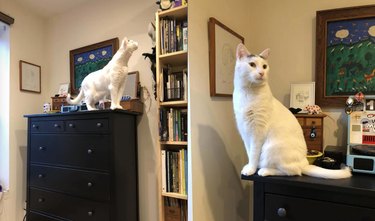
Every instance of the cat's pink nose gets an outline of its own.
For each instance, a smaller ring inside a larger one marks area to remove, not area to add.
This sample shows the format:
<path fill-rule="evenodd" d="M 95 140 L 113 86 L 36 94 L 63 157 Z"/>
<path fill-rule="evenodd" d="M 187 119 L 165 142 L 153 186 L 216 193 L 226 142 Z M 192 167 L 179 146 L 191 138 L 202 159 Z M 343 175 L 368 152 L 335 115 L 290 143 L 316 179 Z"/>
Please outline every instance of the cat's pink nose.
<path fill-rule="evenodd" d="M 261 72 L 258 74 L 262 77 L 265 75 L 263 74 L 265 73 Z"/>

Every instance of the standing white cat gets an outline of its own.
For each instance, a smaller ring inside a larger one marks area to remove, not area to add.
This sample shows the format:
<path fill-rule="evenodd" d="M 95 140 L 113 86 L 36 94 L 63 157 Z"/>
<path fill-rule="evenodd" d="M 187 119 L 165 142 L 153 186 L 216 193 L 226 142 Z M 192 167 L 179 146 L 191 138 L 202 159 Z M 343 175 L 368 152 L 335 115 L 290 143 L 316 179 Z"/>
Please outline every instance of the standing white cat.
<path fill-rule="evenodd" d="M 268 83 L 269 67 L 267 61 L 269 50 L 268 48 L 259 55 L 250 54 L 243 44 L 239 44 L 237 48 L 237 59 L 235 68 L 234 79 L 233 106 L 238 129 L 244 143 L 248 157 L 249 162 L 243 168 L 241 173 L 245 175 L 253 175 L 259 167 L 258 175 L 262 176 L 283 175 L 291 176 L 304 174 L 310 176 L 332 179 L 346 178 L 352 176 L 349 168 L 337 170 L 330 170 L 308 164 L 306 157 L 307 153 L 307 149 L 302 130 L 297 120 L 290 111 L 274 98 Z"/>
<path fill-rule="evenodd" d="M 68 94 L 66 99 L 67 103 L 72 104 L 78 104 L 84 99 L 86 103 L 88 110 L 96 110 L 95 104 L 100 101 L 105 99 L 111 97 L 111 109 L 122 109 L 120 102 L 124 92 L 126 81 L 128 74 L 128 62 L 132 54 L 138 47 L 138 43 L 134 41 L 129 40 L 125 37 L 122 42 L 120 47 L 111 60 L 106 66 L 99 70 L 91 73 L 85 77 L 81 84 L 80 92 L 76 98 L 72 100 L 70 98 L 70 94 Z"/>

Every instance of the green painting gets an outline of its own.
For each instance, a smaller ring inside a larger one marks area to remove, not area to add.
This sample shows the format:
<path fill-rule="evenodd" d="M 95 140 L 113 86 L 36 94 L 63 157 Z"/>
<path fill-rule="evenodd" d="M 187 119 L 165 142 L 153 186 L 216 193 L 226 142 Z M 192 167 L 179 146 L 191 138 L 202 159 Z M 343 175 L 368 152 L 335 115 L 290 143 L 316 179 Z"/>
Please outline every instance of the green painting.
<path fill-rule="evenodd" d="M 362 92 L 365 94 L 375 94 L 375 18 L 367 18 L 365 19 L 355 19 L 342 21 L 328 22 L 327 26 L 326 73 L 325 85 L 326 87 L 325 96 L 344 96 L 356 94 L 358 92 Z"/>

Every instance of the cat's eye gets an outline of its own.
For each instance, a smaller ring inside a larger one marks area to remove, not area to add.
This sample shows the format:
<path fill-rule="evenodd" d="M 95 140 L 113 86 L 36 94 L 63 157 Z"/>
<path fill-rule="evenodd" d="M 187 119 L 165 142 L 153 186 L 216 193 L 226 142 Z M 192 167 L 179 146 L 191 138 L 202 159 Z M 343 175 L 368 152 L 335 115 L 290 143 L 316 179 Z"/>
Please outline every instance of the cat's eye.
<path fill-rule="evenodd" d="M 263 65 L 263 69 L 267 69 L 267 65 Z"/>
<path fill-rule="evenodd" d="M 256 67 L 256 64 L 254 62 L 250 62 L 250 66 L 252 67 Z"/>

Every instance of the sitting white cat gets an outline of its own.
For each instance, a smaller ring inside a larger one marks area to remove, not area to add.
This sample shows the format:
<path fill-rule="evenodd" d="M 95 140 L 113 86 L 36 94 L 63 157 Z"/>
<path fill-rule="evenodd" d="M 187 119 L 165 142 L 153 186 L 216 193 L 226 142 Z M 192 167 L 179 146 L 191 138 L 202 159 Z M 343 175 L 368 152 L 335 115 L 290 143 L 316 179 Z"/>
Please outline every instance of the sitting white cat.
<path fill-rule="evenodd" d="M 72 104 L 79 104 L 83 99 L 87 106 L 88 110 L 96 110 L 95 104 L 98 102 L 110 97 L 111 99 L 111 109 L 122 109 L 120 102 L 123 95 L 128 74 L 128 62 L 132 54 L 138 47 L 138 43 L 134 41 L 129 40 L 125 37 L 122 42 L 120 47 L 111 60 L 106 66 L 101 69 L 91 73 L 85 77 L 81 84 L 80 92 L 76 98 L 71 101 L 70 94 L 68 94 L 66 99 L 67 103 Z"/>
<path fill-rule="evenodd" d="M 283 175 L 291 176 L 304 174 L 310 176 L 333 179 L 346 178 L 352 176 L 349 167 L 338 170 L 329 170 L 309 164 L 306 157 L 307 153 L 307 148 L 302 129 L 295 116 L 273 96 L 268 83 L 269 67 L 267 60 L 269 53 L 268 48 L 259 55 L 250 54 L 243 44 L 238 44 L 236 55 L 237 56 L 234 77 L 233 107 L 238 130 L 243 140 L 248 157 L 248 164 L 244 166 L 241 173 L 244 175 L 253 175 L 259 167 L 258 175 L 262 176 Z"/>

